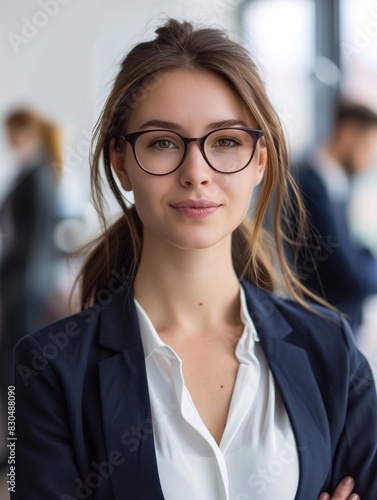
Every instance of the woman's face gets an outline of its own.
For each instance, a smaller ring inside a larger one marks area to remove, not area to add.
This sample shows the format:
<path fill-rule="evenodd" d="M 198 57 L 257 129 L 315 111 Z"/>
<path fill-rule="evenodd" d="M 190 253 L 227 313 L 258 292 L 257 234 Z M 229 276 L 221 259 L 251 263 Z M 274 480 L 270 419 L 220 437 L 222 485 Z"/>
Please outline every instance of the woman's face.
<path fill-rule="evenodd" d="M 26 126 L 10 129 L 8 133 L 8 137 L 10 145 L 14 150 L 20 161 L 27 160 L 32 158 L 43 151 L 43 139 L 40 125 L 32 122 L 31 122 Z"/>
<path fill-rule="evenodd" d="M 246 214 L 253 189 L 262 179 L 267 157 L 266 149 L 261 139 L 258 143 L 253 159 L 245 169 L 237 173 L 225 174 L 215 171 L 206 163 L 197 142 L 190 143 L 187 158 L 176 171 L 164 176 L 153 176 L 143 171 L 138 165 L 134 157 L 131 146 L 128 142 L 121 154 L 112 147 L 111 152 L 112 164 L 124 190 L 133 191 L 136 209 L 144 227 L 144 242 L 152 240 L 154 245 L 161 243 L 188 250 L 209 248 L 231 237 L 231 233 L 239 226 Z M 244 127 L 259 128 L 241 99 L 224 79 L 208 71 L 174 70 L 165 74 L 150 85 L 143 98 L 131 112 L 126 133 L 131 133 L 143 130 L 164 129 L 175 131 L 186 137 L 200 137 L 219 127 Z M 209 205 L 205 210 L 198 205 Z"/>

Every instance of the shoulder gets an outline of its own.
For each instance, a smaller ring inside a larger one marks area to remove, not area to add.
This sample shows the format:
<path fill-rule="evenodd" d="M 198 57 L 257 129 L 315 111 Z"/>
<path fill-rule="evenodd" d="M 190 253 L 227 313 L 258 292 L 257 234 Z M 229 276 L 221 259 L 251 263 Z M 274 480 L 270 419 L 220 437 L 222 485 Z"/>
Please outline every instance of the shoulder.
<path fill-rule="evenodd" d="M 313 192 L 324 195 L 326 192 L 325 186 L 321 178 L 314 168 L 310 163 L 306 162 L 293 169 L 293 174 L 295 179 L 301 190 L 304 194 L 307 192 L 311 193 Z"/>
<path fill-rule="evenodd" d="M 307 303 L 307 307 L 292 299 L 286 298 L 273 293 L 264 292 L 275 305 L 281 313 L 292 320 L 303 321 L 306 323 L 314 321 L 324 325 L 329 325 L 333 324 L 339 325 L 342 321 L 343 316 L 337 311 L 309 301 Z"/>
<path fill-rule="evenodd" d="M 301 337 L 309 338 L 314 337 L 315 341 L 327 343 L 334 341 L 338 343 L 342 340 L 349 340 L 349 335 L 353 339 L 351 328 L 345 315 L 337 311 L 317 304 L 313 302 L 308 301 L 306 307 L 293 300 L 279 297 L 274 295 L 270 295 L 271 300 L 282 315 L 289 323 L 293 330 L 300 334 Z"/>
<path fill-rule="evenodd" d="M 109 286 L 109 290 L 103 288 L 103 296 L 98 296 L 94 306 L 49 325 L 33 334 L 23 337 L 15 347 L 15 367 L 21 364 L 34 370 L 36 366 L 48 366 L 54 371 L 67 378 L 75 374 L 81 378 L 105 358 L 122 351 L 134 345 L 141 345 L 136 313 L 129 287 L 115 283 L 123 277 L 119 274 Z"/>
<path fill-rule="evenodd" d="M 64 318 L 41 329 L 33 334 L 23 337 L 17 344 L 15 348 L 15 368 L 22 366 L 27 370 L 35 370 L 48 364 L 54 366 L 66 366 L 79 368 L 80 363 L 84 363 L 88 357 L 89 353 L 95 349 L 98 326 L 99 313 L 92 309 L 86 309 L 80 313 Z"/>
<path fill-rule="evenodd" d="M 249 309 L 252 319 L 257 318 L 255 325 L 266 353 L 278 350 L 279 354 L 279 361 L 287 370 L 293 358 L 288 359 L 294 352 L 304 354 L 316 379 L 325 392 L 328 388 L 329 381 L 341 391 L 340 387 L 351 386 L 353 393 L 358 390 L 360 384 L 366 389 L 374 386 L 372 373 L 367 361 L 356 345 L 353 333 L 347 319 L 339 313 L 315 304 L 309 304 L 310 310 L 294 301 L 281 298 L 269 293 L 251 287 L 258 298 L 251 307 L 256 307 L 257 317 L 253 310 Z M 291 347 L 288 351 L 284 348 L 287 344 Z"/>
<path fill-rule="evenodd" d="M 341 352 L 349 352 L 356 349 L 351 328 L 346 318 L 340 313 L 313 303 L 308 303 L 306 308 L 296 301 L 280 297 L 274 294 L 257 289 L 253 285 L 249 285 L 249 294 L 254 296 L 250 303 L 250 313 L 257 330 L 261 330 L 261 334 L 270 338 L 284 339 L 310 352 L 321 352 L 327 356 Z"/>

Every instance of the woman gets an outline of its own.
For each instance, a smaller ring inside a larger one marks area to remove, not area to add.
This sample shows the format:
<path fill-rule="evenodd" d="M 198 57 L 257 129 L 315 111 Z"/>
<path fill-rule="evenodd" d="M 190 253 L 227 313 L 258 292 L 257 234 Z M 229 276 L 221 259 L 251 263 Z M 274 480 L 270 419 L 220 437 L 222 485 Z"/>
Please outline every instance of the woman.
<path fill-rule="evenodd" d="M 23 340 L 16 349 L 17 437 L 17 485 L 15 498 L 178 499 L 183 500 L 312 499 L 321 498 L 354 499 L 352 475 L 363 499 L 377 498 L 377 426 L 375 389 L 368 364 L 354 346 L 348 325 L 337 313 L 305 303 L 302 296 L 305 291 L 284 262 L 280 217 L 287 208 L 286 190 L 291 183 L 282 129 L 248 53 L 218 30 L 193 28 L 190 24 L 172 20 L 157 30 L 157 39 L 137 45 L 125 59 L 96 130 L 97 145 L 92 160 L 92 182 L 100 214 L 104 202 L 99 164 L 102 155 L 107 179 L 123 211 L 118 221 L 106 229 L 83 268 L 83 312 Z M 275 233 L 272 241 L 267 243 L 261 225 L 273 194 L 275 201 Z M 245 218 L 253 189 L 261 182 L 261 191 L 249 223 Z M 279 281 L 271 263 L 274 252 L 279 260 L 283 278 Z M 284 289 L 291 300 L 280 299 L 270 291 Z M 125 198 L 132 190 L 135 204 L 130 207 Z"/>
<path fill-rule="evenodd" d="M 53 272 L 53 264 L 57 262 L 58 252 L 53 242 L 52 233 L 57 215 L 57 196 L 58 178 L 60 174 L 61 159 L 58 127 L 27 107 L 10 112 L 5 121 L 7 137 L 17 159 L 20 171 L 9 193 L 0 209 L 0 223 L 2 232 L 5 236 L 2 240 L 2 255 L 0 270 L 3 319 L 2 328 L 8 338 L 12 338 L 13 344 L 8 356 L 11 360 L 14 344 L 27 333 L 31 333 L 50 322 L 48 303 Z M 8 386 L 11 381 L 11 365 L 7 378 Z M 23 309 L 22 316 L 14 312 Z"/>
<path fill-rule="evenodd" d="M 0 381 L 1 413 L 6 406 L 8 387 L 12 381 L 12 363 L 14 347 L 23 335 L 32 333 L 59 316 L 53 315 L 50 299 L 59 255 L 52 236 L 57 217 L 57 206 L 58 172 L 54 166 L 61 165 L 59 130 L 57 126 L 48 121 L 38 113 L 28 108 L 20 108 L 12 111 L 6 118 L 4 123 L 7 139 L 15 155 L 19 170 L 9 192 L 0 207 Z M 1 418 L 1 427 L 6 421 Z"/>

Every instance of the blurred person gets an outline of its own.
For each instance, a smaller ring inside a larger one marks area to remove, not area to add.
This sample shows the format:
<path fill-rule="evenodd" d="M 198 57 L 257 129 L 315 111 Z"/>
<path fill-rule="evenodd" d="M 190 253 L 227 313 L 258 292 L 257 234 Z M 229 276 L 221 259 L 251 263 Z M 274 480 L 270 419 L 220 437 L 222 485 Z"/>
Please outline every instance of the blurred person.
<path fill-rule="evenodd" d="M 12 379 L 12 358 L 14 345 L 23 336 L 34 331 L 54 319 L 50 314 L 50 299 L 53 288 L 55 266 L 58 257 L 58 253 L 53 242 L 53 230 L 56 218 L 57 183 L 61 166 L 59 131 L 56 125 L 50 123 L 33 110 L 22 107 L 10 113 L 5 120 L 5 130 L 10 147 L 14 151 L 19 170 L 14 182 L 0 209 L 1 253 L 0 262 L 0 379 L 2 398 Z"/>
<path fill-rule="evenodd" d="M 244 498 L 291 500 L 339 499 L 358 500 L 354 487 L 364 500 L 377 498 L 377 396 L 369 365 L 354 344 L 349 325 L 339 313 L 302 300 L 305 289 L 287 266 L 282 247 L 281 210 L 291 208 L 287 185 L 294 186 L 288 166 L 287 149 L 281 125 L 249 53 L 222 31 L 171 20 L 156 30 L 157 36 L 134 47 L 125 58 L 95 130 L 95 150 L 91 162 L 93 196 L 105 227 L 82 268 L 82 311 L 22 339 L 15 349 L 17 457 L 15 500 L 88 498 L 99 500 L 234 500 Z M 279 280 L 262 226 L 267 208 L 275 193 L 275 228 L 271 241 L 276 247 L 284 274 Z M 104 210 L 109 186 L 121 209 L 121 217 L 109 224 Z M 258 184 L 263 185 L 251 219 L 246 218 L 252 192 Z M 283 285 L 290 300 L 278 296 Z M 312 299 L 325 306 L 326 302 L 311 294 Z"/>
<path fill-rule="evenodd" d="M 309 217 L 310 227 L 308 236 L 309 250 L 301 251 L 298 256 L 297 266 L 305 284 L 308 288 L 324 298 L 348 316 L 355 331 L 361 325 L 363 301 L 369 296 L 377 293 L 377 262 L 375 256 L 359 241 L 351 233 L 347 214 L 353 179 L 371 167 L 374 154 L 377 150 L 377 114 L 367 107 L 357 104 L 344 102 L 338 107 L 333 130 L 327 142 L 313 153 L 311 158 L 298 168 L 296 172 L 297 178 Z"/>

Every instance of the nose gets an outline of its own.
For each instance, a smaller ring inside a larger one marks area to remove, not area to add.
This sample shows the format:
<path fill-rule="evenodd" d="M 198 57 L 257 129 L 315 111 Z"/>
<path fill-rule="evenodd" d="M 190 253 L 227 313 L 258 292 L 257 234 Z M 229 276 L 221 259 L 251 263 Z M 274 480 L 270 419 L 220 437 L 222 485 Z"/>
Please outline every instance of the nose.
<path fill-rule="evenodd" d="M 180 167 L 180 181 L 182 185 L 189 187 L 194 187 L 205 184 L 211 183 L 212 179 L 212 170 L 205 159 L 203 150 L 201 144 L 194 140 L 191 140 L 188 146 L 187 154 L 184 161 Z"/>

